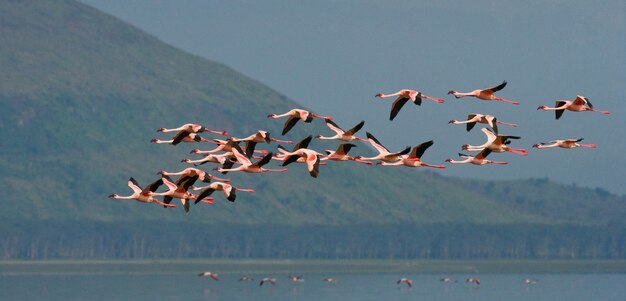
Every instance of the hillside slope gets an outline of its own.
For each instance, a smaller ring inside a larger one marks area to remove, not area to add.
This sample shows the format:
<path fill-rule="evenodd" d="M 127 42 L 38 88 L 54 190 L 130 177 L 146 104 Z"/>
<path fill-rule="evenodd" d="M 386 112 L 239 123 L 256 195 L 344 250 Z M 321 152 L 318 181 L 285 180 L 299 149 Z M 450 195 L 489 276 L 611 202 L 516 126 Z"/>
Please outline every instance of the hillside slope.
<path fill-rule="evenodd" d="M 114 18 L 74 1 L 39 1 L 35 3 L 0 0 L 3 8 L 0 12 L 0 117 L 0 166 L 3 170 L 0 180 L 5 187 L 0 218 L 6 221 L 130 221 L 258 224 L 325 225 L 411 223 L 562 223 L 603 224 L 626 217 L 626 199 L 608 194 L 545 183 L 551 190 L 538 201 L 526 193 L 537 184 L 529 181 L 506 191 L 506 198 L 497 192 L 513 185 L 506 183 L 449 179 L 428 171 L 333 162 L 328 166 L 323 166 L 318 179 L 310 178 L 302 166 L 293 165 L 286 174 L 228 174 L 237 186 L 255 188 L 255 194 L 240 194 L 236 204 L 225 202 L 218 193 L 215 206 L 194 206 L 190 214 L 185 215 L 180 208 L 168 210 L 156 206 L 108 199 L 110 193 L 129 194 L 126 180 L 132 175 L 143 185 L 157 178 L 156 172 L 163 169 L 173 171 L 187 167 L 179 161 L 194 147 L 209 149 L 213 145 L 153 145 L 149 139 L 169 137 L 154 130 L 161 127 L 174 127 L 187 122 L 199 122 L 210 128 L 227 130 L 234 136 L 246 136 L 258 129 L 265 129 L 278 136 L 284 120 L 270 120 L 265 117 L 269 112 L 284 112 L 299 105 L 258 82 L 246 77 L 223 65 L 180 51 Z M 285 137 L 297 141 L 307 135 L 329 132 L 320 120 L 316 120 L 312 125 L 298 125 Z M 576 214 L 562 214 L 578 194 L 593 198 L 577 201 Z M 311 147 L 320 150 L 333 147 L 338 144 L 314 141 Z M 372 152 L 361 143 L 353 152 L 357 154 Z M 269 150 L 275 150 L 275 145 L 260 145 Z M 527 199 L 533 206 L 522 206 Z M 600 209 L 594 202 L 603 202 Z M 334 112 L 319 112 L 330 116 Z M 488 191 L 482 187 L 496 187 Z"/>

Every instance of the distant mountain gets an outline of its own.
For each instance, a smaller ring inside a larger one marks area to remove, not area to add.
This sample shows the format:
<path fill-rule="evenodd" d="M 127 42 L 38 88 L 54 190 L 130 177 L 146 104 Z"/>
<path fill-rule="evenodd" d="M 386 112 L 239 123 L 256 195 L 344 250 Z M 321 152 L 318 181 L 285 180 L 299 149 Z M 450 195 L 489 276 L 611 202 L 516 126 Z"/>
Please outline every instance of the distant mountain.
<path fill-rule="evenodd" d="M 236 203 L 227 202 L 217 193 L 215 205 L 196 204 L 187 216 L 180 208 L 167 209 L 154 205 L 108 199 L 109 193 L 130 194 L 126 181 L 133 176 L 143 185 L 157 178 L 158 170 L 176 171 L 188 166 L 179 161 L 193 148 L 210 149 L 212 145 L 202 144 L 170 146 L 150 144 L 150 138 L 168 138 L 166 134 L 154 132 L 159 127 L 174 127 L 187 122 L 198 122 L 215 129 L 225 129 L 235 136 L 246 136 L 259 129 L 266 129 L 278 138 L 284 121 L 267 119 L 267 113 L 286 111 L 299 105 L 260 83 L 225 66 L 181 51 L 121 21 L 75 1 L 19 1 L 1 0 L 0 28 L 0 162 L 4 207 L 0 212 L 0 219 L 6 222 L 148 222 L 152 223 L 179 222 L 198 224 L 277 224 L 296 225 L 421 224 L 444 223 L 494 224 L 517 223 L 603 225 L 626 218 L 626 197 L 619 197 L 600 190 L 558 185 L 544 179 L 494 182 L 447 178 L 430 171 L 332 162 L 322 167 L 318 179 L 309 177 L 303 166 L 292 164 L 288 173 L 266 174 L 227 174 L 237 186 L 255 188 L 255 194 L 240 193 Z M 310 134 L 329 133 L 323 122 L 317 120 L 310 124 L 298 124 L 285 138 L 298 140 Z M 335 148 L 338 143 L 313 141 L 311 147 L 319 150 Z M 364 143 L 351 152 L 365 154 L 372 151 Z M 276 144 L 258 146 L 274 152 Z M 366 125 L 362 131 L 377 132 Z"/>

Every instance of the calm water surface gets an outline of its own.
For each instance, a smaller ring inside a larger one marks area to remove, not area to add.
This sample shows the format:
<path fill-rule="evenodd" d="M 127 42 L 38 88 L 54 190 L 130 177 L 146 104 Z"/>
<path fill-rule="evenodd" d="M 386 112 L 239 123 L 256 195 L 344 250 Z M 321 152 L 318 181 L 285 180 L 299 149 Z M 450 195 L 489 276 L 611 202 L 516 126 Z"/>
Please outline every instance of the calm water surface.
<path fill-rule="evenodd" d="M 178 269 L 171 266 L 167 269 L 155 269 L 151 266 L 122 268 L 76 269 L 76 265 L 51 270 L 45 266 L 23 269 L 2 267 L 0 271 L 0 300 L 186 300 L 367 300 L 566 300 L 570 301 L 607 300 L 626 301 L 626 274 L 495 274 L 469 273 L 453 274 L 355 271 L 342 273 L 340 266 L 331 272 L 316 271 L 312 272 L 298 271 L 245 272 L 241 270 L 219 271 L 220 281 L 198 277 L 197 273 L 204 271 L 206 267 L 191 268 L 187 265 Z M 402 277 L 410 277 L 414 282 L 414 286 L 397 285 L 395 281 Z M 277 279 L 276 285 L 257 285 L 262 277 L 272 277 Z M 468 277 L 481 277 L 480 287 L 462 282 Z M 304 275 L 304 282 L 291 282 L 287 276 L 292 273 Z M 540 280 L 537 284 L 528 285 L 521 282 L 526 276 Z M 457 279 L 457 283 L 442 283 L 438 279 L 445 276 Z M 254 277 L 256 281 L 246 282 L 237 282 L 243 275 Z M 337 283 L 326 283 L 321 280 L 326 277 L 337 278 Z"/>

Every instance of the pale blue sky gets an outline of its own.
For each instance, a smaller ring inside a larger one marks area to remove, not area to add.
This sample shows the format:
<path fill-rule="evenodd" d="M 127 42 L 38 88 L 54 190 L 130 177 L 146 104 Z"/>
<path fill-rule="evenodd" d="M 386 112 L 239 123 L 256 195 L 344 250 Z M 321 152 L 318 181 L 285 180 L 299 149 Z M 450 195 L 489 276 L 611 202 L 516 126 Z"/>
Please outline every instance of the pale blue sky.
<path fill-rule="evenodd" d="M 362 120 L 366 121 L 364 131 L 370 131 L 391 150 L 433 139 L 436 144 L 423 156 L 426 162 L 441 163 L 447 158 L 456 158 L 462 144 L 482 144 L 486 138 L 477 128 L 468 134 L 461 125 L 448 125 L 447 120 L 464 118 L 468 113 L 492 114 L 503 120 L 520 124 L 519 128 L 501 127 L 501 133 L 522 136 L 521 141 L 514 141 L 510 146 L 528 148 L 531 156 L 523 157 L 512 154 L 494 154 L 492 159 L 511 162 L 508 166 L 479 166 L 453 165 L 440 172 L 445 175 L 491 179 L 513 179 L 535 177 L 547 177 L 561 183 L 603 188 L 621 194 L 625 194 L 626 144 L 626 103 L 622 94 L 626 80 L 626 1 L 433 1 L 429 4 L 412 1 L 242 1 L 83 0 L 82 1 L 132 24 L 174 46 L 197 55 L 223 63 L 267 85 L 301 104 L 322 114 L 333 116 L 340 126 L 348 128 Z M 417 89 L 428 95 L 446 98 L 445 105 L 427 101 L 420 107 L 407 104 L 392 123 L 388 119 L 391 100 L 380 100 L 373 97 L 377 92 L 391 93 L 404 88 Z M 577 94 L 587 96 L 597 109 L 611 110 L 612 115 L 566 112 L 558 122 L 552 112 L 535 111 L 538 105 L 553 105 L 556 99 L 574 99 Z M 497 95 L 522 102 L 520 106 L 467 99 L 458 100 L 445 94 L 450 90 L 468 91 L 498 84 L 504 80 L 510 84 Z M 581 137 L 588 143 L 598 143 L 598 149 L 562 149 L 530 150 L 531 144 L 556 139 Z"/>

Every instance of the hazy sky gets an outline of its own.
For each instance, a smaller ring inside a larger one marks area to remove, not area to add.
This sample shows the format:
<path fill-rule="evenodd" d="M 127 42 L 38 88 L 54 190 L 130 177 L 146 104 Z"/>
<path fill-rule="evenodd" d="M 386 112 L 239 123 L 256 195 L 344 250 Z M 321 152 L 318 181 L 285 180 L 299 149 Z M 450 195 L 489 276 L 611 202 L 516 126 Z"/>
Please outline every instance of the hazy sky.
<path fill-rule="evenodd" d="M 468 113 L 492 114 L 502 120 L 521 124 L 518 128 L 500 126 L 500 133 L 522 136 L 510 146 L 529 149 L 530 155 L 525 158 L 514 154 L 491 154 L 492 159 L 511 162 L 506 166 L 453 165 L 440 172 L 445 175 L 499 179 L 546 177 L 561 183 L 603 188 L 621 194 L 626 193 L 626 101 L 622 95 L 626 81 L 626 1 L 500 1 L 389 1 L 239 1 L 82 0 L 84 2 L 134 25 L 168 43 L 186 51 L 227 65 L 265 84 L 318 113 L 333 116 L 340 126 L 348 128 L 362 120 L 366 121 L 363 132 L 370 131 L 391 150 L 433 139 L 435 143 L 423 157 L 424 161 L 437 164 L 448 158 L 456 158 L 462 144 L 483 144 L 485 139 L 478 126 L 468 134 L 462 125 L 448 125 L 448 120 L 465 118 Z M 404 88 L 417 89 L 428 95 L 446 98 L 444 105 L 425 100 L 420 108 L 408 102 L 393 122 L 388 120 L 391 99 L 382 100 L 372 97 L 378 92 L 390 93 Z M 555 120 L 554 113 L 535 110 L 541 104 L 553 106 L 556 99 L 573 100 L 577 94 L 587 96 L 597 109 L 611 110 L 612 115 L 566 112 L 560 120 Z M 450 90 L 469 91 L 498 84 L 505 79 L 510 84 L 497 95 L 522 102 L 519 106 L 466 98 L 458 100 L 445 94 Z M 550 140 L 583 137 L 589 143 L 598 143 L 598 149 L 530 149 L 533 144 Z"/>

